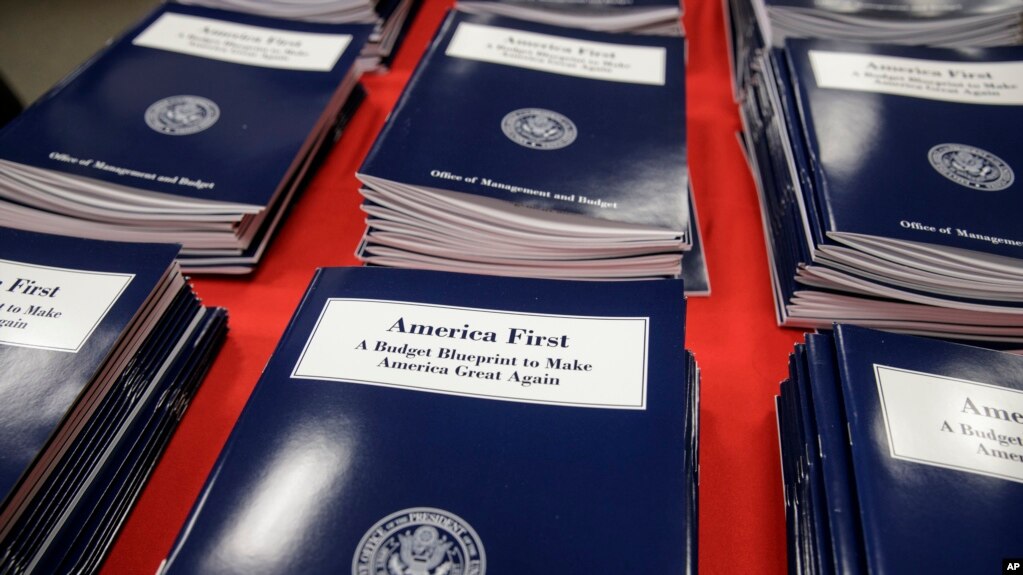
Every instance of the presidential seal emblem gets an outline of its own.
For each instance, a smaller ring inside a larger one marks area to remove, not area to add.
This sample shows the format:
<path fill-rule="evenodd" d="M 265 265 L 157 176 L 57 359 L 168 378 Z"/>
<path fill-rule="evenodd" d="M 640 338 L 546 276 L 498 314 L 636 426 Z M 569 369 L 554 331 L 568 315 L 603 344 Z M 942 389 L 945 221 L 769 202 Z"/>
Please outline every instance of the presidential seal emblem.
<path fill-rule="evenodd" d="M 216 122 L 220 115 L 220 110 L 216 103 L 206 98 L 189 95 L 179 95 L 166 98 L 153 103 L 145 112 L 145 121 L 149 127 L 160 133 L 179 136 L 193 134 L 206 130 Z"/>
<path fill-rule="evenodd" d="M 486 566 L 484 549 L 479 537 L 470 525 L 458 516 L 443 510 L 432 508 L 412 508 L 396 512 L 384 518 L 371 527 L 362 538 L 356 549 L 352 564 L 352 575 L 484 575 Z"/>
<path fill-rule="evenodd" d="M 1014 173 L 1010 166 L 996 155 L 976 147 L 962 144 L 944 143 L 932 147 L 928 153 L 928 158 L 933 168 L 949 180 L 968 188 L 987 191 L 998 191 L 1008 188 L 1014 181 Z"/>
<path fill-rule="evenodd" d="M 577 129 L 574 123 L 564 115 L 553 111 L 537 108 L 526 108 L 513 111 L 504 116 L 501 123 L 502 132 L 514 142 L 528 148 L 546 150 L 551 150 L 563 148 L 573 143 L 577 136 Z"/>

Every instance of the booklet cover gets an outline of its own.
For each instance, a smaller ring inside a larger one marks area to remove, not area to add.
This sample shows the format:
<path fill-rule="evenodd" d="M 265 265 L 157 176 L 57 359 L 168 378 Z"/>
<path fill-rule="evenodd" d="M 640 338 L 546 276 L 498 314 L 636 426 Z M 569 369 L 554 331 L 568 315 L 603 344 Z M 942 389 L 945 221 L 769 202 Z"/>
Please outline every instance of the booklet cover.
<path fill-rule="evenodd" d="M 104 557 L 222 341 L 226 328 L 225 310 L 203 307 L 178 269 L 176 245 L 105 242 L 0 228 L 0 395 L 0 571 L 34 573 L 94 572 Z"/>
<path fill-rule="evenodd" d="M 938 132 L 951 141 L 961 123 L 963 142 L 981 138 L 1006 144 L 1013 136 L 999 126 L 986 131 L 977 129 L 956 107 L 968 112 L 977 108 L 992 126 L 1018 116 L 1019 104 L 968 104 L 921 97 L 924 93 L 954 90 L 946 80 L 898 82 L 909 73 L 947 73 L 925 65 L 937 56 L 995 54 L 1007 55 L 1010 49 L 962 50 L 915 48 L 817 41 L 791 41 L 799 50 L 764 52 L 746 85 L 742 108 L 746 149 L 759 194 L 780 324 L 823 328 L 838 320 L 919 334 L 1004 342 L 1019 341 L 1023 266 L 1009 214 L 1018 207 L 1014 173 L 1008 165 L 997 166 L 960 146 L 933 146 L 933 155 L 925 148 Z M 870 88 L 835 81 L 845 57 L 862 63 L 845 80 L 861 78 Z M 998 71 L 1018 64 L 1007 59 L 990 63 Z M 923 120 L 931 115 L 915 115 L 918 107 L 948 121 Z M 883 150 L 863 144 L 866 140 L 887 142 Z M 973 174 L 974 182 L 955 176 L 956 170 Z M 912 59 L 885 55 L 911 52 L 921 58 Z M 995 190 L 994 182 L 1012 180 L 1008 187 Z M 827 65 L 814 67 L 817 59 Z"/>
<path fill-rule="evenodd" d="M 0 228 L 0 373 L 4 374 L 0 381 L 0 500 L 6 501 L 83 390 L 99 375 L 99 369 L 111 359 L 111 354 L 135 328 L 133 321 L 145 315 L 141 310 L 165 281 L 179 246 L 156 244 L 132 244 L 86 240 Z"/>
<path fill-rule="evenodd" d="M 550 26 L 494 16 L 477 16 L 454 12 L 444 22 L 359 171 L 360 178 L 371 187 L 383 181 L 448 193 L 556 214 L 575 214 L 602 220 L 682 233 L 688 228 L 684 41 L 680 38 L 617 35 Z"/>
<path fill-rule="evenodd" d="M 848 41 L 923 46 L 973 47 L 1018 45 L 1023 41 L 1023 30 L 1020 26 L 1023 4 L 1017 0 L 973 0 L 966 2 L 950 0 L 774 0 L 723 0 L 726 22 L 726 37 L 729 41 L 733 84 L 738 97 L 756 68 L 759 50 L 783 47 L 787 38 L 817 38 Z"/>
<path fill-rule="evenodd" d="M 1023 509 L 1023 358 L 1013 354 L 841 325 L 836 327 L 837 356 L 849 429 L 853 465 L 863 527 L 867 563 L 871 572 L 902 572 L 988 573 L 1004 558 L 1019 556 L 1023 519 L 1017 510 Z"/>
<path fill-rule="evenodd" d="M 201 7 L 164 4 L 34 103 L 0 133 L 0 159 L 109 183 L 174 196 L 264 207 L 268 204 L 322 118 L 372 28 L 361 25 L 334 26 L 264 18 Z"/>
<path fill-rule="evenodd" d="M 945 246 L 1023 259 L 1023 234 L 1014 215 L 1023 212 L 1018 176 L 1023 167 L 1023 150 L 1019 145 L 1018 126 L 1023 125 L 1023 48 L 953 49 L 865 45 L 814 40 L 790 40 L 787 47 L 816 179 L 815 189 L 832 238 L 857 234 Z"/>
<path fill-rule="evenodd" d="M 685 305 L 680 281 L 578 282 L 495 277 L 383 268 L 337 268 L 318 271 L 233 431 L 160 573 L 249 571 L 370 574 L 398 572 L 483 574 L 488 569 L 528 573 L 615 572 L 678 573 L 695 564 L 695 474 L 692 367 L 684 346 Z"/>
<path fill-rule="evenodd" d="M 1023 438 L 1023 359 L 1018 355 L 935 340 L 837 324 L 833 334 L 810 334 L 790 358 L 790 373 L 777 400 L 785 493 L 790 569 L 800 572 L 848 573 L 911 573 L 919 572 L 981 574 L 996 570 L 1000 560 L 1019 556 L 1019 535 L 1023 522 L 1016 511 L 1023 505 Z"/>
<path fill-rule="evenodd" d="M 182 262 L 193 272 L 247 273 L 255 266 L 320 154 L 331 145 L 332 125 L 343 125 L 351 110 L 347 105 L 361 69 L 356 59 L 372 28 L 368 25 L 336 25 L 295 22 L 198 7 L 163 4 L 49 91 L 0 133 L 0 224 L 21 229 L 124 241 L 182 243 Z"/>

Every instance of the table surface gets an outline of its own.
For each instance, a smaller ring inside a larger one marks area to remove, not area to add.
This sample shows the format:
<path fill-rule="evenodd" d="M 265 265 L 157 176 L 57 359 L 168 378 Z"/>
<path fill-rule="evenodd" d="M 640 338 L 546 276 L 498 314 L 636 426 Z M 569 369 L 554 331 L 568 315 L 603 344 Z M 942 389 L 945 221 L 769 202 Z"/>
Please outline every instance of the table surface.
<path fill-rule="evenodd" d="M 755 572 L 768 575 L 785 573 L 784 513 L 773 399 L 779 381 L 785 377 L 787 356 L 803 332 L 777 327 L 756 192 L 737 140 L 740 123 L 729 82 L 727 48 L 720 0 L 686 0 L 684 22 L 688 38 L 687 92 L 689 163 L 705 244 L 712 289 L 710 297 L 690 297 L 686 339 L 702 370 L 700 450 L 699 565 L 703 573 Z M 317 266 L 359 265 L 353 253 L 364 229 L 356 171 L 452 0 L 425 0 L 389 73 L 364 77 L 368 98 L 293 210 L 255 274 L 245 277 L 195 277 L 195 289 L 206 304 L 229 308 L 231 333 L 120 535 L 104 567 L 103 574 L 153 574 L 169 550 L 245 402 Z"/>

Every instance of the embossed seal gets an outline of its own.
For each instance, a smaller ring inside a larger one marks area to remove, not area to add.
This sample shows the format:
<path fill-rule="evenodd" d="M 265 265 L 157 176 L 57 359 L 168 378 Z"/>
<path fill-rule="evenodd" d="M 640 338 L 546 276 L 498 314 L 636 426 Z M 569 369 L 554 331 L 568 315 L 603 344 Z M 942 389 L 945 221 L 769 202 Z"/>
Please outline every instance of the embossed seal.
<path fill-rule="evenodd" d="M 484 575 L 486 566 L 484 549 L 480 538 L 469 524 L 458 516 L 440 509 L 421 507 L 398 511 L 380 520 L 366 532 L 356 549 L 352 564 L 352 575 Z"/>
<path fill-rule="evenodd" d="M 932 147 L 928 153 L 928 158 L 933 168 L 948 179 L 968 188 L 989 191 L 998 191 L 1008 188 L 1014 181 L 1014 173 L 1010 166 L 996 155 L 976 147 L 962 144 L 944 143 Z"/>
<path fill-rule="evenodd" d="M 547 150 L 551 150 L 563 148 L 573 143 L 577 136 L 577 128 L 571 120 L 562 114 L 549 110 L 537 108 L 525 108 L 510 112 L 502 119 L 501 128 L 505 135 L 514 142 L 528 148 Z"/>
<path fill-rule="evenodd" d="M 145 120 L 148 126 L 158 132 L 170 135 L 187 135 L 197 133 L 207 129 L 216 123 L 220 115 L 220 110 L 216 103 L 206 98 L 190 95 L 179 95 L 162 99 L 152 104 L 145 112 Z"/>

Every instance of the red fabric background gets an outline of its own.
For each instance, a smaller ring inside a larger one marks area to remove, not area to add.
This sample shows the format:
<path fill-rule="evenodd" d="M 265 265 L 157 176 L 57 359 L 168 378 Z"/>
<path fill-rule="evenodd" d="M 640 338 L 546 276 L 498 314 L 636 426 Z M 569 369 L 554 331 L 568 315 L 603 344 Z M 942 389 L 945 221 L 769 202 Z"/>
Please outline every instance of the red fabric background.
<path fill-rule="evenodd" d="M 785 570 L 785 538 L 778 447 L 773 406 L 778 381 L 785 376 L 787 354 L 802 332 L 776 327 L 756 192 L 736 139 L 739 121 L 729 82 L 727 50 L 720 0 L 686 0 L 685 26 L 689 40 L 688 99 L 689 159 L 713 287 L 711 297 L 690 299 L 686 338 L 702 369 L 699 565 L 703 573 L 737 573 L 782 574 Z M 364 77 L 368 98 L 290 216 L 255 275 L 242 278 L 194 278 L 195 289 L 207 304 L 227 307 L 230 312 L 230 332 L 227 341 L 113 549 L 103 569 L 104 574 L 153 574 L 170 548 L 220 450 L 316 267 L 359 264 L 353 253 L 364 227 L 355 173 L 451 0 L 426 0 L 389 74 Z"/>

